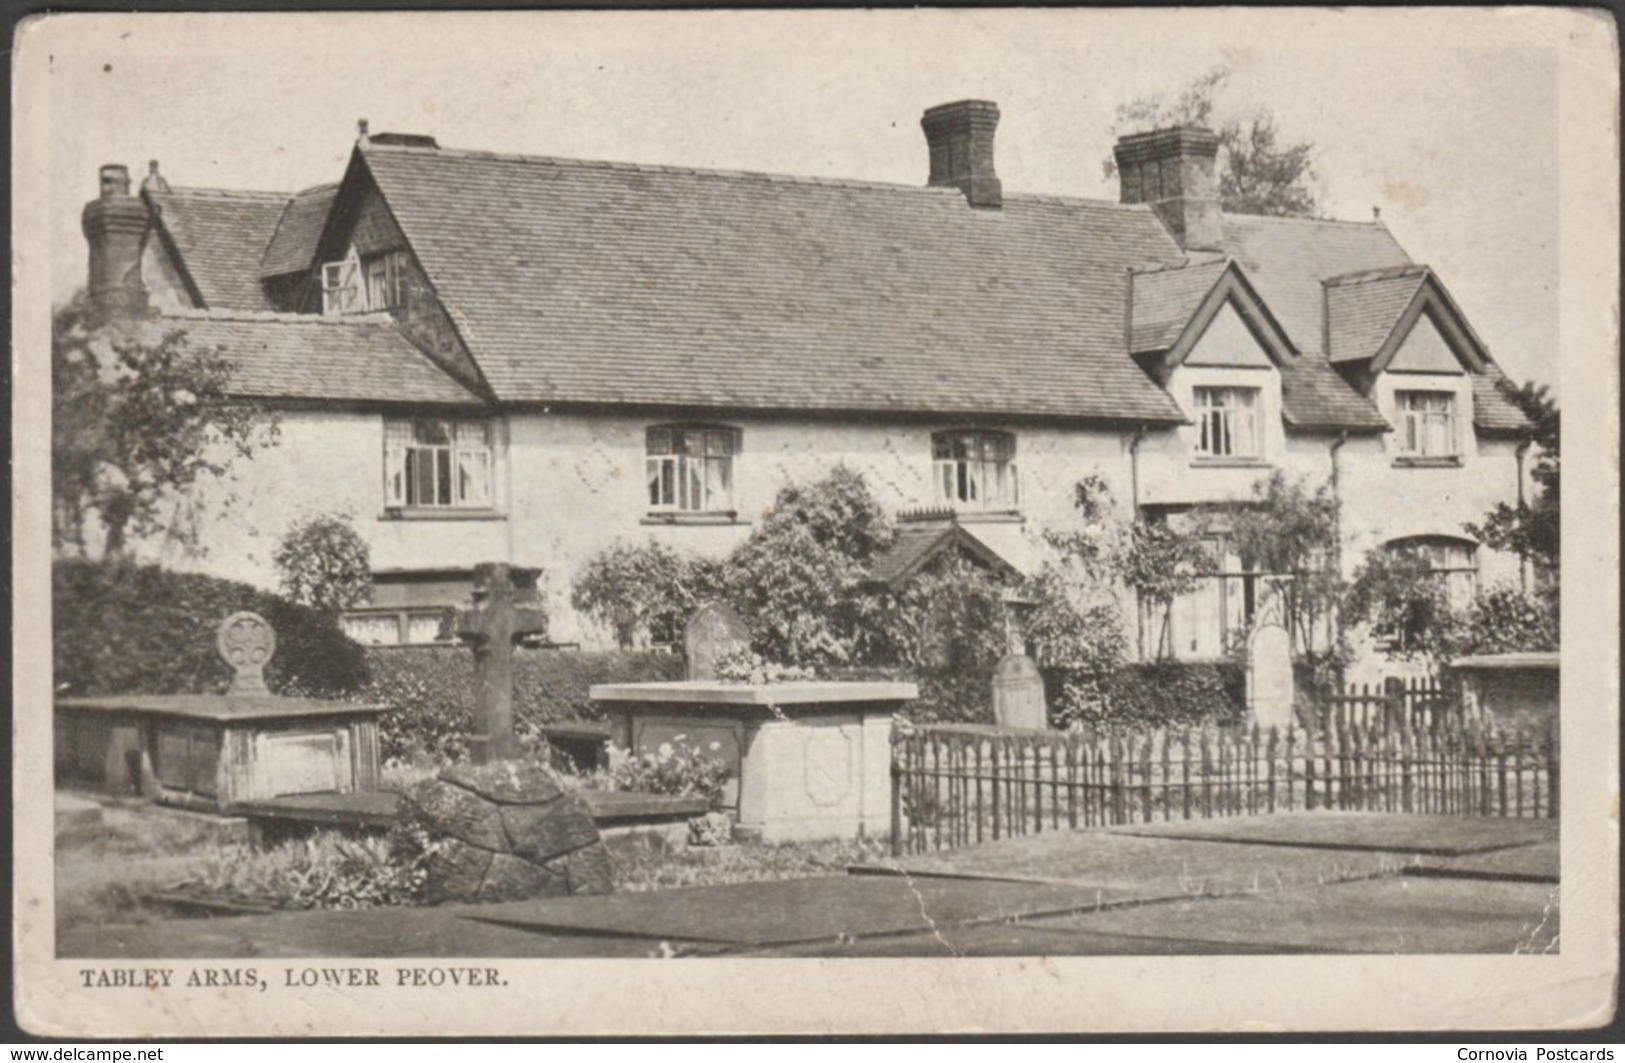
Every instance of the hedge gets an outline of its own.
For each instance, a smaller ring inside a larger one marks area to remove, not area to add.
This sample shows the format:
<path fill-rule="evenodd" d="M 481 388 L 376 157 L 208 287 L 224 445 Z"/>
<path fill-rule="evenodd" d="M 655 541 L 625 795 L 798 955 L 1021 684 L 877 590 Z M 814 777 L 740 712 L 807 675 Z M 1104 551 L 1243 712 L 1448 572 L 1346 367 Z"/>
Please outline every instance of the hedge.
<path fill-rule="evenodd" d="M 463 755 L 474 718 L 473 652 L 461 646 L 421 646 L 417 647 L 371 647 L 365 652 L 371 680 L 354 696 L 391 707 L 380 728 L 383 757 L 401 759 L 422 755 L 438 759 L 458 759 Z M 680 655 L 642 651 L 562 651 L 519 648 L 515 653 L 514 704 L 515 724 L 522 740 L 533 741 L 545 724 L 595 718 L 596 712 L 588 697 L 588 687 L 594 683 L 674 680 L 683 678 L 684 662 Z"/>
<path fill-rule="evenodd" d="M 229 686 L 233 671 L 219 658 L 215 638 L 220 621 L 236 611 L 251 610 L 264 615 L 277 633 L 277 650 L 266 670 L 267 685 L 274 691 L 334 696 L 360 688 L 368 678 L 362 649 L 346 637 L 333 618 L 244 583 L 128 562 L 63 559 L 53 564 L 53 678 L 58 693 L 78 695 L 129 693 L 219 693 Z"/>

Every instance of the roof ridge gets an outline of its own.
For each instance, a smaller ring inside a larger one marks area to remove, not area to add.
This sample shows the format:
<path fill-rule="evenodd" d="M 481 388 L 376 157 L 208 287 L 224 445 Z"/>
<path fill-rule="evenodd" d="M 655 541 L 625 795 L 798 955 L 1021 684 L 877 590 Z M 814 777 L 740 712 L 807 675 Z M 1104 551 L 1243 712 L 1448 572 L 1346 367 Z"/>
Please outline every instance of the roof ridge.
<path fill-rule="evenodd" d="M 1274 223 L 1328 225 L 1378 230 L 1386 233 L 1390 230 L 1380 221 L 1358 221 L 1346 219 L 1255 214 L 1225 211 L 1220 213 L 1223 218 L 1250 221 L 1265 221 Z"/>
<path fill-rule="evenodd" d="M 755 180 L 765 182 L 822 186 L 866 188 L 878 190 L 961 196 L 960 189 L 953 187 L 924 186 L 850 178 L 830 178 L 756 171 L 568 158 L 564 157 L 450 148 L 431 148 L 401 145 L 381 145 L 373 143 L 366 147 L 367 154 L 380 153 L 478 159 L 602 170 Z"/>
<path fill-rule="evenodd" d="M 1228 266 L 1236 261 L 1232 255 L 1222 253 L 1221 257 L 1194 261 L 1187 255 L 1184 261 L 1176 263 L 1150 264 L 1143 267 L 1130 267 L 1129 271 L 1137 276 L 1143 276 L 1189 269 L 1196 269 L 1213 266 Z"/>
<path fill-rule="evenodd" d="M 300 190 L 294 193 L 291 198 L 295 199 L 313 195 L 319 193 L 338 189 L 341 183 L 337 181 L 323 183 Z"/>
<path fill-rule="evenodd" d="M 162 311 L 156 319 L 265 322 L 270 323 L 313 324 L 334 326 L 343 325 L 395 325 L 395 319 L 386 312 L 339 315 L 220 308 L 216 309 L 174 309 Z"/>
<path fill-rule="evenodd" d="M 159 196 L 203 196 L 223 198 L 256 199 L 268 201 L 285 202 L 292 197 L 288 192 L 228 189 L 211 187 L 171 186 L 167 189 L 150 191 L 149 194 Z"/>
<path fill-rule="evenodd" d="M 1430 267 L 1425 264 L 1409 263 L 1409 264 L 1357 271 L 1333 276 L 1322 281 L 1324 287 L 1336 287 L 1357 285 L 1379 281 L 1413 276 L 1424 277 L 1431 273 Z"/>

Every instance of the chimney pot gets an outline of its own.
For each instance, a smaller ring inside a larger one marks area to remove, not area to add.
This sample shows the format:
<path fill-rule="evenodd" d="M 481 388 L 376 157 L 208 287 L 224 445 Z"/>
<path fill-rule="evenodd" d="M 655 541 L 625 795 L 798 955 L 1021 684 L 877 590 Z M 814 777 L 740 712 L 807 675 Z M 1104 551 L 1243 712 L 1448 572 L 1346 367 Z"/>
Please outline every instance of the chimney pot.
<path fill-rule="evenodd" d="M 128 168 L 121 164 L 107 164 L 100 167 L 99 174 L 100 197 L 104 202 L 119 197 L 129 196 L 130 191 L 130 178 Z"/>
<path fill-rule="evenodd" d="M 973 207 L 998 208 L 1002 206 L 1002 185 L 995 171 L 994 156 L 994 137 L 1000 114 L 994 101 L 962 100 L 933 107 L 924 112 L 921 123 L 929 148 L 930 171 L 928 181 L 931 187 L 958 187 Z"/>
<path fill-rule="evenodd" d="M 1183 249 L 1219 250 L 1222 242 L 1222 229 L 1215 171 L 1219 137 L 1211 130 L 1195 126 L 1179 126 L 1122 137 L 1113 148 L 1120 179 L 1120 201 L 1125 204 L 1144 203 L 1150 205 Z"/>

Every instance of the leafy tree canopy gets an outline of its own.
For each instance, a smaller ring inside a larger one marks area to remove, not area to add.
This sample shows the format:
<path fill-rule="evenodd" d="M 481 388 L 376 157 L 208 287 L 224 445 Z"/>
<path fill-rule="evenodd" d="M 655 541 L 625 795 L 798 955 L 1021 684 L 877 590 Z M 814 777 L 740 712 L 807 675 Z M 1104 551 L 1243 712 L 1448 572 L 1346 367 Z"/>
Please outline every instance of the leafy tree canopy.
<path fill-rule="evenodd" d="M 190 549 L 197 546 L 196 527 L 182 517 L 182 503 L 195 486 L 225 475 L 235 457 L 247 457 L 276 438 L 276 423 L 261 412 L 229 401 L 226 388 L 233 366 L 222 351 L 192 348 L 181 330 L 172 330 L 153 343 L 127 329 L 94 327 L 87 316 L 88 304 L 82 293 L 54 313 L 52 347 L 53 542 L 58 549 L 86 552 L 85 527 L 93 515 L 105 531 L 104 552 L 114 557 L 123 554 L 129 539 L 163 533 Z"/>
<path fill-rule="evenodd" d="M 1532 425 L 1528 438 L 1535 448 L 1530 474 L 1536 488 L 1534 497 L 1517 504 L 1500 503 L 1489 512 L 1482 523 L 1467 525 L 1467 532 L 1495 549 L 1515 553 L 1534 562 L 1555 590 L 1561 555 L 1560 488 L 1560 410 L 1546 386 L 1529 382 L 1517 387 L 1502 381 L 1503 393 L 1525 413 Z"/>
<path fill-rule="evenodd" d="M 1282 134 L 1271 109 L 1262 106 L 1248 114 L 1222 104 L 1221 93 L 1234 71 L 1222 65 L 1194 79 L 1190 84 L 1173 92 L 1140 97 L 1118 107 L 1112 132 L 1115 137 L 1180 125 L 1196 125 L 1213 129 L 1219 138 L 1218 178 L 1221 207 L 1227 212 L 1281 216 L 1313 216 L 1317 210 L 1316 178 L 1313 142 L 1287 140 Z M 1103 165 L 1107 178 L 1116 176 L 1115 161 L 1109 157 Z"/>

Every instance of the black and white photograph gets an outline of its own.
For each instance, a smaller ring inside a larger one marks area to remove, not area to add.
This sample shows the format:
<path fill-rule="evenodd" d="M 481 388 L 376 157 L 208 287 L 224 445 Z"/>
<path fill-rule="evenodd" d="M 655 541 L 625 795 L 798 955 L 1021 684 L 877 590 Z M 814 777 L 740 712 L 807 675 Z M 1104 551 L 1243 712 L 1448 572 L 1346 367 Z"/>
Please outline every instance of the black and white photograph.
<path fill-rule="evenodd" d="M 18 1022 L 45 1037 L 1559 1028 L 1610 1022 L 1618 963 L 1618 73 L 1613 21 L 1574 9 L 1223 9 L 61 14 L 24 22 L 14 51 L 15 858 Z"/>

